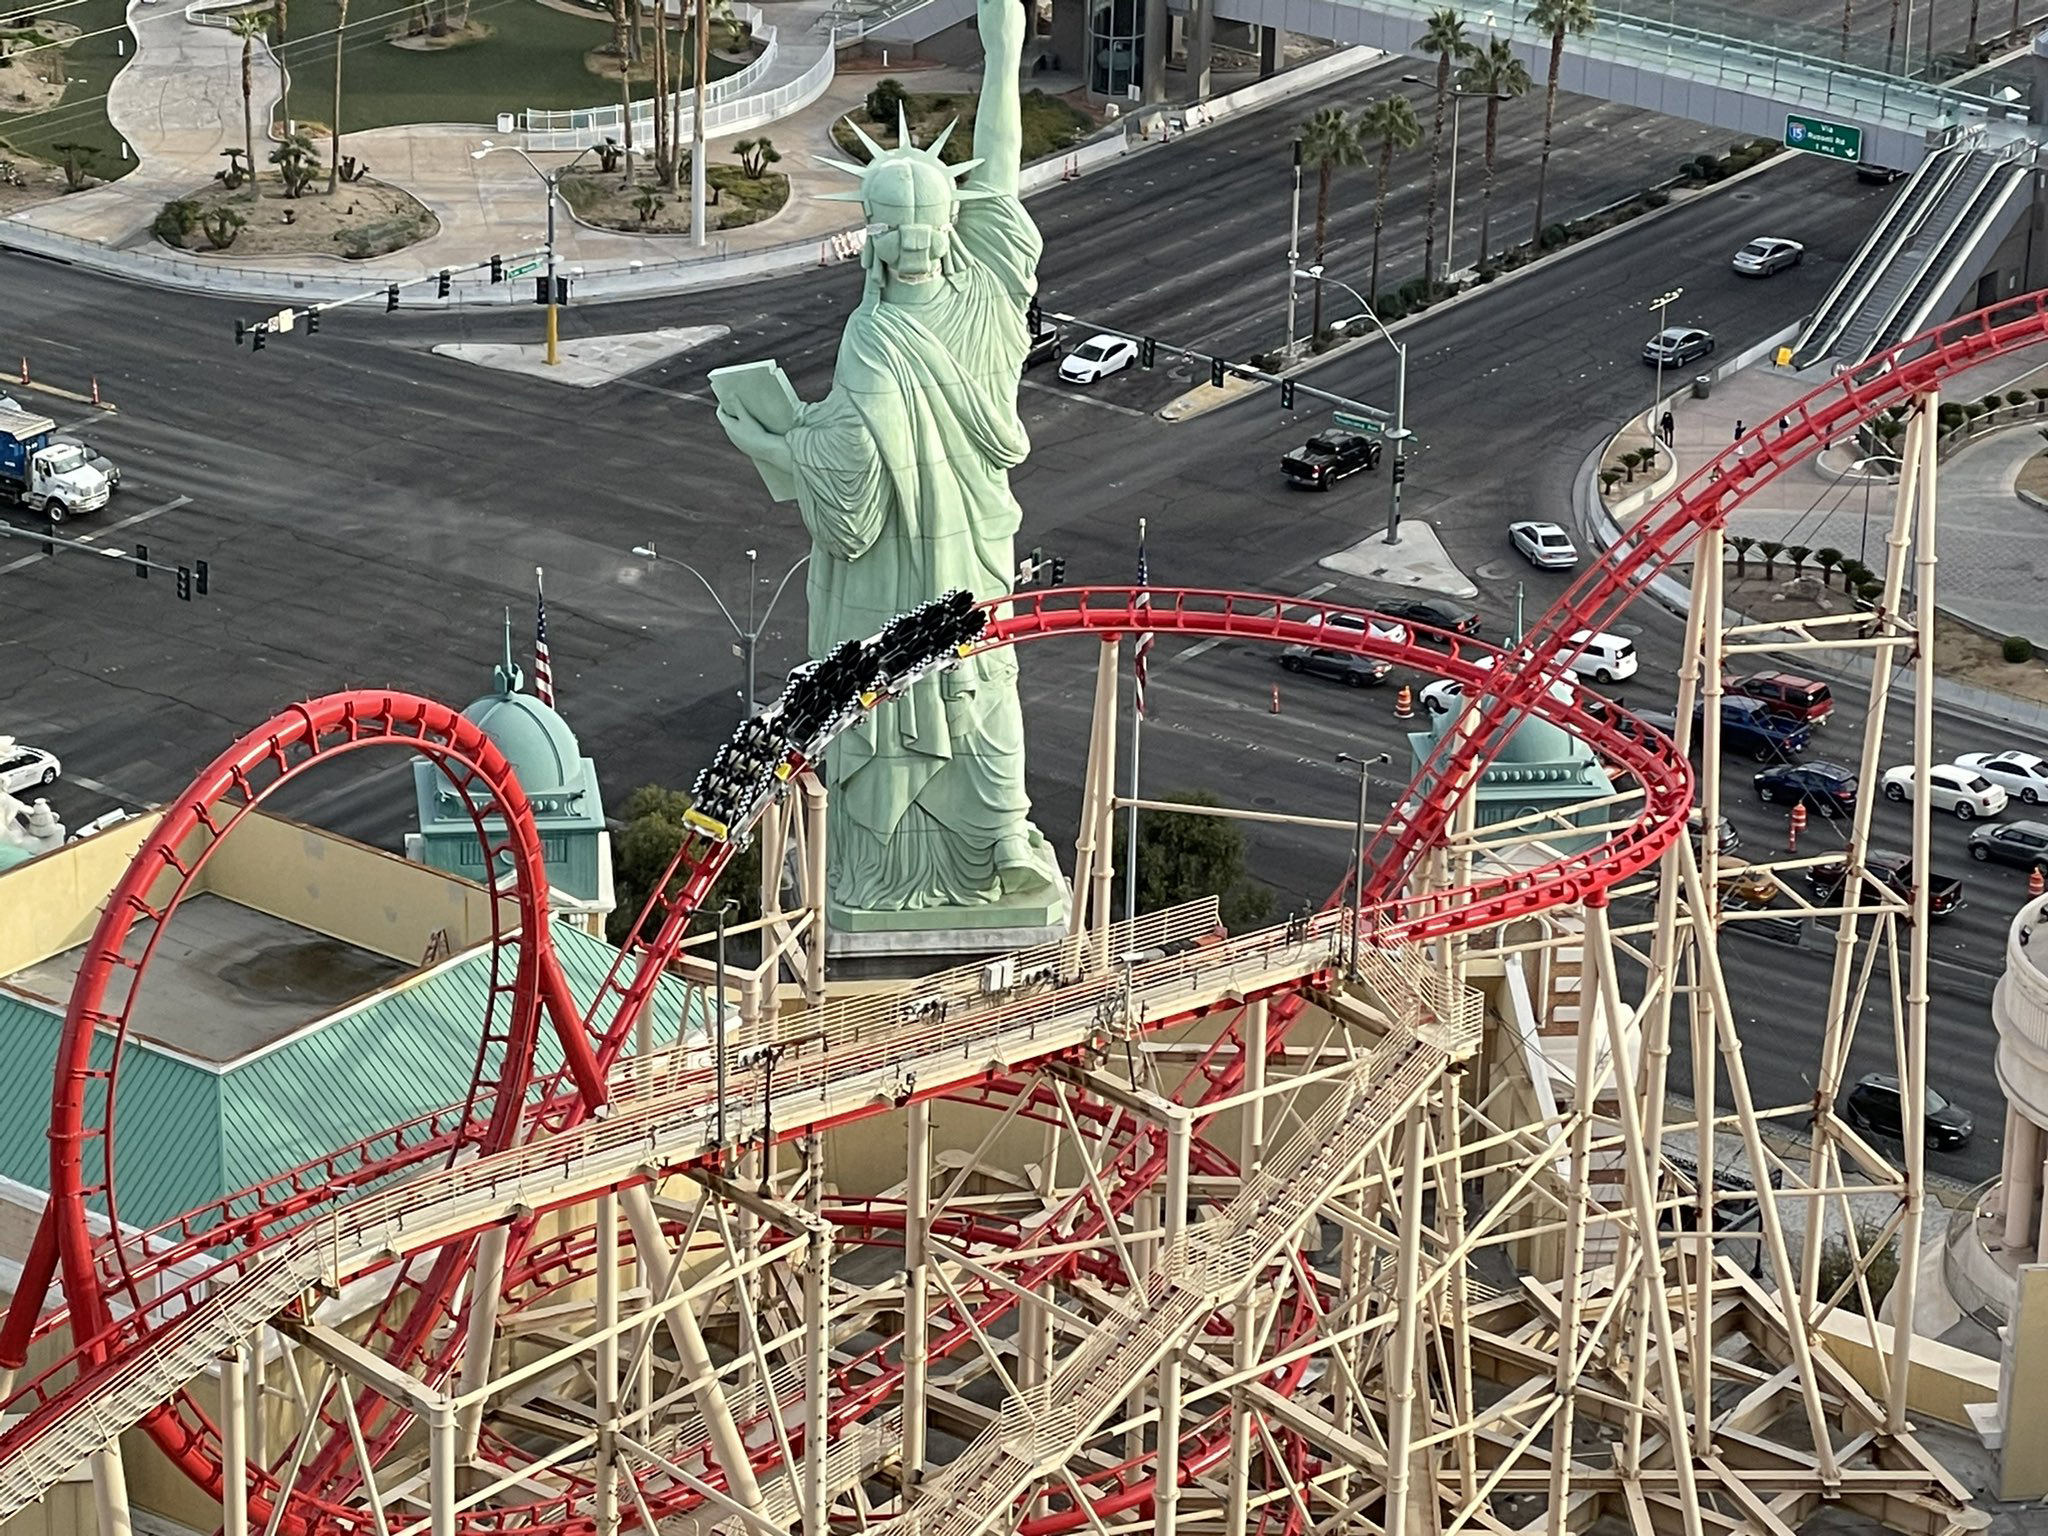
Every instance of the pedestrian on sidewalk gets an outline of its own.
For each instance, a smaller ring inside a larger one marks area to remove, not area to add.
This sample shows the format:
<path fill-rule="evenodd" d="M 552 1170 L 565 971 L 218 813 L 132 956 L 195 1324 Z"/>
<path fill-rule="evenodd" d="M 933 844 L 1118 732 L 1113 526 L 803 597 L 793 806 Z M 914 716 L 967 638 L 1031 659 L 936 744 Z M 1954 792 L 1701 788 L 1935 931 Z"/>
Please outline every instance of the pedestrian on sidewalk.
<path fill-rule="evenodd" d="M 1659 431 L 1667 447 L 1674 445 L 1675 427 L 1675 419 L 1673 413 L 1667 408 L 1662 414 L 1659 424 Z"/>

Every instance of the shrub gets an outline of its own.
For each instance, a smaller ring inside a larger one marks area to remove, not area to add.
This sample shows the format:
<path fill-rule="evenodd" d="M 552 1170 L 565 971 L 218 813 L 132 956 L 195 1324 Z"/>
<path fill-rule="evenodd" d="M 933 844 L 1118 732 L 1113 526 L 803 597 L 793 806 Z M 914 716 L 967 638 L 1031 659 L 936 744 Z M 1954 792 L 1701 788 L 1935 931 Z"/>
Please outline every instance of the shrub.
<path fill-rule="evenodd" d="M 1568 242 L 1571 236 L 1566 224 L 1553 222 L 1543 228 L 1538 244 L 1540 249 L 1546 252 L 1557 249 Z"/>
<path fill-rule="evenodd" d="M 1811 547 L 1797 545 L 1786 546 L 1784 553 L 1792 563 L 1795 579 L 1802 574 L 1804 565 L 1812 554 Z"/>
<path fill-rule="evenodd" d="M 1944 402 L 1940 407 L 1938 413 L 1938 425 L 1945 429 L 1960 425 L 1964 419 L 1964 408 L 1959 404 L 1952 402 Z"/>
<path fill-rule="evenodd" d="M 1856 587 L 1856 597 L 1866 604 L 1873 604 L 1882 595 L 1884 582 L 1874 579 L 1859 582 Z"/>
<path fill-rule="evenodd" d="M 1851 591 L 1873 579 L 1874 573 L 1864 562 L 1859 559 L 1844 557 L 1840 566 L 1844 576 L 1844 590 Z"/>
<path fill-rule="evenodd" d="M 1870 1307 L 1878 1309 L 1897 1281 L 1900 1263 L 1898 1241 L 1894 1239 L 1872 1253 L 1882 1225 L 1870 1217 L 1855 1217 L 1856 1249 L 1867 1261 L 1861 1288 L 1849 1280 L 1854 1266 L 1849 1244 L 1843 1236 L 1830 1236 L 1823 1245 L 1819 1266 L 1819 1295 L 1830 1298 L 1848 1283 L 1841 1305 L 1852 1312 L 1863 1311 L 1863 1290 L 1867 1288 Z"/>
<path fill-rule="evenodd" d="M 1775 576 L 1775 561 L 1784 553 L 1784 546 L 1781 542 L 1772 540 L 1760 540 L 1756 546 L 1765 563 L 1765 574 L 1767 578 Z"/>
<path fill-rule="evenodd" d="M 225 207 L 218 207 L 209 211 L 202 220 L 202 228 L 209 247 L 215 250 L 224 250 L 231 246 L 246 222 L 244 216 L 235 210 Z"/>
<path fill-rule="evenodd" d="M 1670 195 L 1668 191 L 1662 188 L 1652 188 L 1645 191 L 1642 195 L 1642 200 L 1646 207 L 1654 209 L 1666 206 L 1670 201 Z"/>
<path fill-rule="evenodd" d="M 1843 565 L 1843 556 L 1841 551 L 1833 547 L 1822 547 L 1813 554 L 1814 561 L 1821 571 L 1824 587 L 1831 587 L 1831 573 Z"/>
<path fill-rule="evenodd" d="M 2004 398 L 2006 403 L 2015 407 L 2025 404 L 2028 398 L 2027 392 L 2017 387 L 2008 391 Z"/>
<path fill-rule="evenodd" d="M 1491 264 L 1481 266 L 1477 273 L 1477 282 L 1483 285 L 1493 282 L 1499 274 L 1499 269 Z"/>
<path fill-rule="evenodd" d="M 2002 656 L 2007 663 L 2019 664 L 2031 661 L 2035 649 L 2031 641 L 2023 636 L 2014 635 L 2006 637 L 2002 644 Z"/>
<path fill-rule="evenodd" d="M 890 77 L 882 79 L 868 94 L 865 104 L 866 115 L 875 123 L 893 127 L 897 123 L 899 109 L 907 103 L 909 93 L 898 79 Z"/>
<path fill-rule="evenodd" d="M 1428 296 L 1430 285 L 1426 278 L 1418 277 L 1403 283 L 1398 291 L 1400 297 L 1404 304 L 1412 306 Z"/>
<path fill-rule="evenodd" d="M 1985 408 L 1978 404 L 1967 404 L 1962 407 L 1963 420 L 1966 424 L 1975 422 L 1985 414 Z"/>
<path fill-rule="evenodd" d="M 1345 328 L 1345 335 L 1354 338 L 1358 338 L 1369 334 L 1372 328 L 1369 321 L 1361 317 L 1349 322 Z"/>
<path fill-rule="evenodd" d="M 182 245 L 198 226 L 203 211 L 198 199 L 180 198 L 166 202 L 152 221 L 152 233 L 159 239 L 174 245 Z"/>
<path fill-rule="evenodd" d="M 1608 468 L 1600 471 L 1599 478 L 1604 492 L 1611 494 L 1616 485 L 1620 483 L 1623 477 L 1623 471 L 1616 469 Z"/>
<path fill-rule="evenodd" d="M 1979 403 L 1986 412 L 1995 412 L 2003 403 L 2003 399 L 1997 392 L 1983 396 Z"/>

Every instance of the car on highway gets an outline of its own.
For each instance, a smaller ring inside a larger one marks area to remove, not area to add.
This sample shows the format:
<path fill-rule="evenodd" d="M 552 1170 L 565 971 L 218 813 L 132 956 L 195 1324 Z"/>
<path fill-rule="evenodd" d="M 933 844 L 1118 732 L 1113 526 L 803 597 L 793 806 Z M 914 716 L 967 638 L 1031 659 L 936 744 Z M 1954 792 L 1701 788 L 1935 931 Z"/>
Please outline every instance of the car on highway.
<path fill-rule="evenodd" d="M 1450 679 L 1439 679 L 1424 687 L 1418 696 L 1424 707 L 1433 714 L 1450 714 L 1460 707 L 1464 698 L 1462 681 Z M 1551 697 L 1560 704 L 1573 706 L 1580 704 L 1580 697 L 1576 689 L 1567 681 L 1557 680 L 1552 683 L 1549 690 Z M 1488 655 L 1475 664 L 1482 669 L 1491 669 L 1496 659 Z M 1600 713 L 1590 708 L 1592 701 L 1587 699 L 1588 713 Z"/>
<path fill-rule="evenodd" d="M 1864 856 L 1865 875 L 1902 900 L 1911 903 L 1917 885 L 1911 855 L 1897 850 L 1869 849 Z M 1957 878 L 1936 873 L 1929 877 L 1928 903 L 1930 918 L 1946 918 L 1964 907 L 1962 880 Z M 1844 860 L 1810 868 L 1807 879 L 1815 900 L 1823 905 L 1836 905 L 1842 898 L 1847 870 Z"/>
<path fill-rule="evenodd" d="M 1805 725 L 1776 717 L 1757 700 L 1739 697 L 1724 697 L 1721 702 L 1721 748 L 1723 752 L 1737 752 L 1761 763 L 1787 763 L 1797 758 L 1810 743 L 1811 733 Z M 1704 734 L 1700 727 L 1704 706 L 1703 700 L 1695 713 L 1695 744 L 1704 740 Z"/>
<path fill-rule="evenodd" d="M 2021 867 L 2048 866 L 2048 823 L 2022 820 L 1978 827 L 1969 834 L 1968 847 L 1971 856 L 1981 862 L 1999 862 Z"/>
<path fill-rule="evenodd" d="M 1717 816 L 1716 821 L 1716 832 L 1715 845 L 1717 853 L 1724 854 L 1733 853 L 1740 845 L 1741 839 L 1732 821 L 1727 816 Z M 1688 819 L 1689 831 L 1696 851 L 1703 848 L 1704 809 L 1696 806 L 1690 813 Z"/>
<path fill-rule="evenodd" d="M 1638 671 L 1638 658 L 1632 642 L 1624 637 L 1605 632 L 1582 630 L 1571 635 L 1569 643 L 1579 650 L 1567 665 L 1576 675 L 1603 683 L 1626 681 Z"/>
<path fill-rule="evenodd" d="M 1056 323 L 1042 320 L 1032 334 L 1024 360 L 1024 368 L 1028 369 L 1046 362 L 1055 361 L 1059 358 L 1062 338 L 1062 328 Z"/>
<path fill-rule="evenodd" d="M 1646 364 L 1676 367 L 1710 355 L 1715 349 L 1715 339 L 1712 334 L 1698 327 L 1672 326 L 1659 332 L 1643 347 L 1642 358 Z"/>
<path fill-rule="evenodd" d="M 1780 894 L 1780 885 L 1768 869 L 1751 866 L 1740 859 L 1725 862 L 1717 876 L 1716 884 L 1723 906 L 1746 911 L 1760 911 L 1774 906 Z"/>
<path fill-rule="evenodd" d="M 2048 797 L 2048 761 L 2037 755 L 2016 750 L 1999 753 L 1974 753 L 1959 755 L 1953 762 L 1957 768 L 1974 771 L 2028 805 L 2038 804 Z"/>
<path fill-rule="evenodd" d="M 1391 670 L 1390 664 L 1382 659 L 1355 655 L 1341 651 L 1305 645 L 1289 645 L 1279 655 L 1279 665 L 1291 673 L 1323 676 L 1353 687 L 1374 687 L 1383 683 Z"/>
<path fill-rule="evenodd" d="M 1331 428 L 1310 437 L 1304 445 L 1285 454 L 1280 461 L 1282 473 L 1290 483 L 1327 491 L 1340 479 L 1357 472 L 1376 468 L 1382 454 L 1382 444 L 1377 438 L 1364 434 Z"/>
<path fill-rule="evenodd" d="M 1803 261 L 1804 247 L 1798 242 L 1780 237 L 1761 237 L 1752 240 L 1737 252 L 1731 263 L 1732 269 L 1739 274 L 1751 276 L 1767 276 L 1798 265 Z"/>
<path fill-rule="evenodd" d="M 1072 349 L 1060 363 L 1058 376 L 1062 381 L 1077 384 L 1090 384 L 1129 367 L 1138 359 L 1138 345 L 1134 340 L 1110 335 L 1096 335 Z"/>
<path fill-rule="evenodd" d="M 1760 799 L 1767 803 L 1788 802 L 1806 805 L 1826 818 L 1853 813 L 1857 795 L 1857 776 L 1852 770 L 1832 762 L 1818 761 L 1801 764 L 1786 764 L 1765 769 L 1754 776 L 1753 785 Z"/>
<path fill-rule="evenodd" d="M 61 776 L 62 768 L 58 757 L 49 751 L 20 743 L 11 737 L 0 736 L 0 792 L 12 793 L 52 784 Z"/>
<path fill-rule="evenodd" d="M 1887 166 L 1874 162 L 1862 161 L 1857 164 L 1855 172 L 1858 180 L 1869 184 L 1888 185 L 1908 175 L 1907 169 Z"/>
<path fill-rule="evenodd" d="M 1952 765 L 1932 765 L 1928 775 L 1928 792 L 1931 805 L 1938 809 L 1950 811 L 1961 821 L 1997 815 L 2005 809 L 2008 799 L 2006 790 L 1973 770 Z M 1913 764 L 1903 764 L 1887 770 L 1881 778 L 1882 793 L 1889 801 L 1902 802 L 1911 800 L 1918 790 Z"/>
<path fill-rule="evenodd" d="M 1895 1138 L 1903 1137 L 1903 1097 L 1897 1077 L 1884 1074 L 1869 1074 L 1860 1079 L 1844 1100 L 1844 1116 L 1853 1127 Z M 1975 1130 L 1971 1116 L 1930 1087 L 1925 1090 L 1924 1118 L 1927 1147 L 1938 1149 L 1954 1149 L 1966 1145 Z"/>
<path fill-rule="evenodd" d="M 1481 620 L 1477 611 L 1459 604 L 1439 599 L 1425 598 L 1421 599 L 1394 599 L 1379 604 L 1379 611 L 1386 615 L 1439 630 L 1470 636 L 1478 634 Z"/>
<path fill-rule="evenodd" d="M 1791 673 L 1767 671 L 1726 679 L 1723 684 L 1726 692 L 1760 700 L 1773 715 L 1819 728 L 1831 717 L 1833 705 L 1831 690 L 1825 682 Z"/>
<path fill-rule="evenodd" d="M 1516 549 L 1535 566 L 1545 569 L 1566 569 L 1576 566 L 1580 555 L 1568 535 L 1558 524 L 1542 521 L 1518 521 L 1508 525 L 1510 538 Z"/>

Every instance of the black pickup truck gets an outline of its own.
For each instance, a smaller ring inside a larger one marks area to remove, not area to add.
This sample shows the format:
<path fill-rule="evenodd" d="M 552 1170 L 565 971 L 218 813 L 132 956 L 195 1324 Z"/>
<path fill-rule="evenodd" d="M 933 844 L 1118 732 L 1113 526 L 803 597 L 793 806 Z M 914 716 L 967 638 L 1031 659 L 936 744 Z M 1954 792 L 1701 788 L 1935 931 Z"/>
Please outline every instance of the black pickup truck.
<path fill-rule="evenodd" d="M 1882 885 L 1908 903 L 1912 900 L 1915 884 L 1911 855 L 1905 852 L 1871 849 L 1866 853 L 1865 864 L 1868 873 Z M 1948 917 L 1965 906 L 1961 879 L 1938 874 L 1931 875 L 1928 899 L 1930 917 L 1938 919 Z M 1831 906 L 1841 899 L 1846 870 L 1842 861 L 1813 868 L 1809 875 L 1809 884 L 1816 902 Z"/>
<path fill-rule="evenodd" d="M 1326 491 L 1339 479 L 1354 472 L 1376 468 L 1384 447 L 1377 438 L 1344 430 L 1329 430 L 1311 437 L 1304 446 L 1283 456 L 1281 466 L 1283 473 L 1291 482 Z"/>

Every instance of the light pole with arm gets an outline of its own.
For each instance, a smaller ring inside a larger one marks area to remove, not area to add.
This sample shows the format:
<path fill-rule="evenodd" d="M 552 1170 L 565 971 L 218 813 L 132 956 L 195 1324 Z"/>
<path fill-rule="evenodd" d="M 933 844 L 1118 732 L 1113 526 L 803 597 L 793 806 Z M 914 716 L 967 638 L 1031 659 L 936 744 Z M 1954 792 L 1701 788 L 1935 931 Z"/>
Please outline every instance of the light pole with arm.
<path fill-rule="evenodd" d="M 758 550 L 745 550 L 749 563 L 747 622 L 743 628 L 707 577 L 691 564 L 676 557 L 660 555 L 652 543 L 633 547 L 634 554 L 650 561 L 667 563 L 680 567 L 696 578 L 713 601 L 741 644 L 744 664 L 744 715 L 750 719 L 756 710 L 756 659 L 759 639 L 789 582 L 811 559 L 808 553 L 801 557 L 784 573 L 768 603 L 756 620 L 754 604 Z"/>
<path fill-rule="evenodd" d="M 543 169 L 524 149 L 514 145 L 500 145 L 486 139 L 470 156 L 476 161 L 494 153 L 509 152 L 518 155 L 541 180 L 547 191 L 545 254 L 546 277 L 546 340 L 545 361 L 548 366 L 558 365 L 558 327 L 556 237 L 556 204 L 561 178 L 598 146 L 587 147 L 566 163 L 552 170 Z M 629 148 L 622 152 L 629 157 L 638 152 Z"/>
<path fill-rule="evenodd" d="M 1365 842 L 1370 766 L 1391 763 L 1391 755 L 1385 751 L 1365 760 L 1340 751 L 1336 756 L 1336 762 L 1356 768 L 1359 781 L 1359 792 L 1355 828 L 1351 936 L 1348 966 L 1349 979 L 1358 980 L 1358 964 L 1362 916 L 1363 860 Z"/>
<path fill-rule="evenodd" d="M 1325 275 L 1322 265 L 1316 264 L 1303 269 L 1300 274 L 1318 282 L 1326 281 L 1340 288 L 1354 301 L 1396 353 L 1397 366 L 1389 511 L 1385 544 L 1392 545 L 1399 543 L 1403 482 L 1405 478 L 1405 397 L 1407 350 L 1404 344 L 1395 338 L 1374 311 L 1370 303 L 1351 285 Z"/>
<path fill-rule="evenodd" d="M 1658 333 L 1659 339 L 1652 409 L 1646 419 L 1647 432 L 1651 445 L 1653 468 L 1658 438 L 1658 412 L 1663 400 L 1662 386 L 1663 354 L 1661 339 L 1668 326 L 1668 306 L 1682 296 L 1684 289 L 1680 287 L 1669 290 L 1650 302 L 1650 306 L 1658 311 Z M 1666 444 L 1667 451 L 1671 451 L 1671 445 Z"/>

